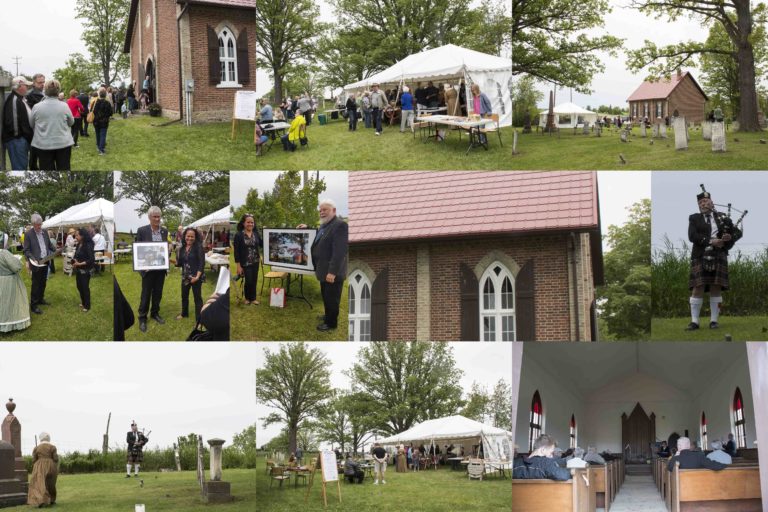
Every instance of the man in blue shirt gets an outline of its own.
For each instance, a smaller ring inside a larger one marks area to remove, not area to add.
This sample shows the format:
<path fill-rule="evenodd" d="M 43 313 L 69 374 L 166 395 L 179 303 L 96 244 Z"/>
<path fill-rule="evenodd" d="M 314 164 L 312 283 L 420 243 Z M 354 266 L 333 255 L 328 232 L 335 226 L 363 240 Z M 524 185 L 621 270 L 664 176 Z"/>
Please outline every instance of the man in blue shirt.
<path fill-rule="evenodd" d="M 411 127 L 414 119 L 413 101 L 413 97 L 409 91 L 409 87 L 404 85 L 401 97 L 401 120 L 400 133 L 404 132 L 406 126 Z"/>

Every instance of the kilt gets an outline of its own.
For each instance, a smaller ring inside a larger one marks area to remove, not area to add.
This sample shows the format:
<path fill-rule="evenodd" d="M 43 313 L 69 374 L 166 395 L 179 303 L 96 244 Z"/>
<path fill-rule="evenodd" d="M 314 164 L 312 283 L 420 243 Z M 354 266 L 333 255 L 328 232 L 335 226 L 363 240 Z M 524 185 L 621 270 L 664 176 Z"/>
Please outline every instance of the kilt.
<path fill-rule="evenodd" d="M 143 462 L 143 451 L 141 447 L 137 447 L 131 450 L 128 450 L 127 457 L 127 463 L 132 464 L 139 464 Z"/>
<path fill-rule="evenodd" d="M 715 270 L 712 272 L 703 271 L 703 258 L 692 258 L 691 263 L 691 269 L 689 279 L 689 290 L 699 286 L 703 286 L 708 293 L 710 285 L 719 285 L 723 291 L 729 288 L 728 268 L 727 253 L 724 251 L 717 251 L 715 255 Z"/>

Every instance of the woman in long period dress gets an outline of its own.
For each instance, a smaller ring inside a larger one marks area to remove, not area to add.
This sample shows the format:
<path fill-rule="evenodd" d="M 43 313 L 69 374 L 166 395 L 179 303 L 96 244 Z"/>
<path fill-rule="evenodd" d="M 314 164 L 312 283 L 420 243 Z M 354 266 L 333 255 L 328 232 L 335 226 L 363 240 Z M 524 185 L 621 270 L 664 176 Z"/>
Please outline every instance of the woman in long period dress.
<path fill-rule="evenodd" d="M 7 234 L 0 233 L 0 332 L 8 332 L 25 329 L 30 325 L 30 313 L 28 296 L 20 272 L 23 267 L 22 262 L 7 250 L 9 240 Z"/>
<path fill-rule="evenodd" d="M 50 436 L 46 433 L 41 433 L 39 438 L 41 442 L 34 449 L 32 454 L 33 458 L 33 468 L 29 483 L 28 500 L 27 504 L 39 507 L 56 504 L 56 483 L 58 472 L 58 456 L 56 447 L 50 443 Z"/>
<path fill-rule="evenodd" d="M 407 466 L 406 455 L 403 444 L 399 446 L 397 453 L 396 472 L 403 472 L 403 473 L 407 472 Z"/>

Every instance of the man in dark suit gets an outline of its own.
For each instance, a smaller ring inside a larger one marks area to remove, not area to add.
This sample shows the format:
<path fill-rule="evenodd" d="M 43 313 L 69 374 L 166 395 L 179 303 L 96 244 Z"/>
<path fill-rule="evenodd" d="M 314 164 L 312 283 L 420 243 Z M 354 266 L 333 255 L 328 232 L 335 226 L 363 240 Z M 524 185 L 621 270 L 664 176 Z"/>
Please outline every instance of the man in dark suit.
<path fill-rule="evenodd" d="M 685 329 L 690 331 L 699 329 L 699 318 L 703 303 L 703 294 L 709 291 L 710 299 L 711 318 L 709 326 L 712 330 L 718 328 L 719 308 L 722 301 L 722 290 L 727 290 L 729 285 L 727 253 L 741 236 L 741 231 L 732 228 L 733 235 L 728 232 L 724 225 L 731 220 L 714 210 L 714 205 L 709 192 L 704 191 L 696 196 L 700 213 L 690 215 L 688 235 L 692 244 L 691 261 L 691 270 L 689 278 L 691 321 Z"/>
<path fill-rule="evenodd" d="M 724 447 L 724 451 L 732 457 L 737 457 L 737 449 L 733 434 L 729 432 L 728 436 L 728 440 Z"/>
<path fill-rule="evenodd" d="M 680 462 L 680 469 L 701 469 L 720 470 L 725 469 L 727 465 L 708 459 L 702 450 L 692 450 L 690 439 L 686 437 L 680 437 L 677 443 L 678 451 L 676 455 L 672 457 L 668 463 L 668 470 L 673 472 L 676 462 Z"/>
<path fill-rule="evenodd" d="M 165 321 L 159 313 L 165 279 L 167 270 L 152 270 L 150 271 L 141 271 L 142 283 L 141 299 L 138 311 L 139 315 L 139 327 L 142 333 L 147 331 L 147 317 L 149 312 L 152 319 L 162 325 Z M 168 242 L 168 230 L 160 225 L 161 219 L 161 211 L 159 207 L 151 206 L 148 211 L 149 225 L 140 227 L 137 231 L 136 242 Z"/>
<path fill-rule="evenodd" d="M 315 269 L 315 274 L 320 283 L 325 313 L 323 320 L 316 328 L 320 331 L 327 331 L 337 328 L 340 302 L 347 271 L 348 251 L 348 224 L 336 215 L 336 205 L 333 200 L 325 199 L 320 202 L 319 207 L 320 225 L 311 248 L 311 254 Z M 307 226 L 301 224 L 300 229 Z"/>
<path fill-rule="evenodd" d="M 37 263 L 44 258 L 57 252 L 46 232 L 42 230 L 42 219 L 40 215 L 35 213 L 31 217 L 32 228 L 25 233 L 23 248 L 23 252 L 27 260 L 27 265 L 31 273 L 30 309 L 34 314 L 43 314 L 38 305 L 49 305 L 44 298 L 49 267 L 48 263 L 42 264 Z"/>

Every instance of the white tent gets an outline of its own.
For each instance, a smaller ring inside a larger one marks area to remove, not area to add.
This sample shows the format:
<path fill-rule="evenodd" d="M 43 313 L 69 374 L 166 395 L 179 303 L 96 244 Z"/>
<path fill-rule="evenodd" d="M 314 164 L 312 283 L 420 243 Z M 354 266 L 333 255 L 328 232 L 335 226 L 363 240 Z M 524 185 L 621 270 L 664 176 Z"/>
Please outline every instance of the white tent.
<path fill-rule="evenodd" d="M 75 228 L 86 227 L 92 224 L 100 227 L 101 233 L 105 238 L 107 242 L 107 251 L 111 253 L 113 250 L 113 244 L 115 224 L 114 219 L 114 203 L 104 199 L 98 198 L 88 202 L 75 205 L 56 215 L 46 220 L 42 225 L 42 229 L 57 229 L 60 231 L 70 228 Z"/>
<path fill-rule="evenodd" d="M 448 83 L 458 89 L 460 81 L 464 80 L 467 98 L 471 98 L 469 87 L 473 84 L 479 85 L 481 91 L 487 95 L 491 101 L 494 113 L 499 113 L 500 126 L 510 126 L 512 117 L 512 92 L 511 59 L 483 53 L 450 44 L 424 51 L 409 56 L 386 69 L 363 80 L 344 86 L 346 92 L 357 92 L 368 89 L 374 83 L 378 83 L 384 88 L 388 86 L 399 86 L 405 84 L 411 86 L 411 91 L 415 91 L 415 83 L 430 81 Z"/>
<path fill-rule="evenodd" d="M 456 415 L 425 421 L 403 432 L 379 441 L 383 445 L 415 444 L 438 445 L 468 440 L 478 444 L 482 443 L 484 458 L 491 460 L 511 460 L 512 454 L 512 433 L 503 429 L 487 425 L 460 415 Z"/>
<path fill-rule="evenodd" d="M 229 226 L 230 220 L 230 207 L 229 205 L 200 219 L 190 224 L 187 227 L 197 228 L 205 230 L 217 226 Z"/>
<path fill-rule="evenodd" d="M 597 120 L 599 114 L 583 108 L 573 103 L 567 102 L 554 107 L 555 125 L 560 128 L 574 128 L 587 122 L 593 125 Z M 548 108 L 540 112 L 540 120 L 539 125 L 545 128 L 547 120 Z"/>

